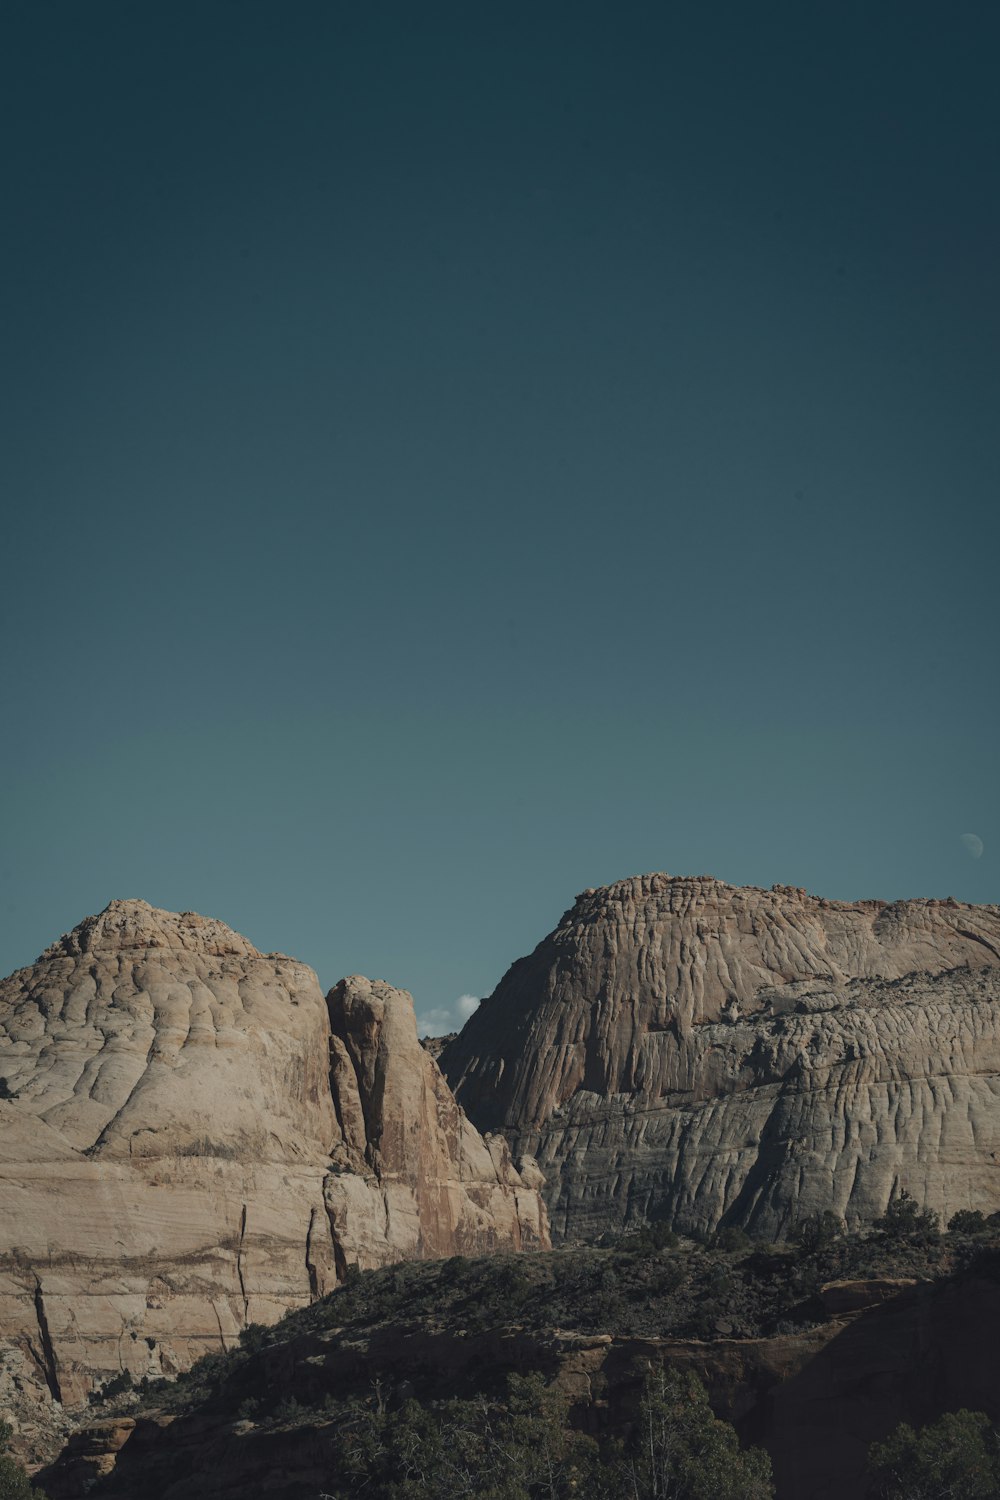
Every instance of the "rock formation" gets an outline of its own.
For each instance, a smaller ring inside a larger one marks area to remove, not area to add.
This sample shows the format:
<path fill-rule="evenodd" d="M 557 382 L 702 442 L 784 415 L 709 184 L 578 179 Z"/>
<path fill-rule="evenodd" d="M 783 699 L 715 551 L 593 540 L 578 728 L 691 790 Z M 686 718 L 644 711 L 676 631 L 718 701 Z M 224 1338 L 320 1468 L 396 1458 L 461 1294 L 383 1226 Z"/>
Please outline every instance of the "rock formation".
<path fill-rule="evenodd" d="M 440 1058 L 459 1101 L 480 1129 L 503 1129 L 516 1152 L 532 1152 L 545 1175 L 554 1232 L 574 1238 L 645 1218 L 670 1218 L 689 1231 L 735 1222 L 772 1236 L 806 1213 L 830 1207 L 853 1224 L 880 1214 L 900 1187 L 946 1217 L 960 1208 L 1000 1209 L 1000 908 L 934 900 L 841 902 L 818 899 L 794 888 L 735 888 L 708 877 L 673 878 L 657 873 L 586 891 L 531 955 L 516 962 Z"/>
<path fill-rule="evenodd" d="M 169 1373 L 235 1338 L 248 1322 L 268 1322 L 332 1288 L 352 1261 L 365 1268 L 401 1258 L 547 1244 L 547 1229 L 534 1166 L 517 1173 L 504 1140 L 484 1142 L 457 1107 L 432 1058 L 419 1046 L 410 996 L 364 978 L 342 981 L 325 1000 L 313 971 L 282 954 L 263 954 L 221 922 L 156 910 L 142 901 L 117 901 L 48 948 L 36 964 L 0 983 L 0 1338 L 24 1358 L 23 1384 L 34 1379 L 57 1401 L 74 1400 L 110 1375 Z"/>

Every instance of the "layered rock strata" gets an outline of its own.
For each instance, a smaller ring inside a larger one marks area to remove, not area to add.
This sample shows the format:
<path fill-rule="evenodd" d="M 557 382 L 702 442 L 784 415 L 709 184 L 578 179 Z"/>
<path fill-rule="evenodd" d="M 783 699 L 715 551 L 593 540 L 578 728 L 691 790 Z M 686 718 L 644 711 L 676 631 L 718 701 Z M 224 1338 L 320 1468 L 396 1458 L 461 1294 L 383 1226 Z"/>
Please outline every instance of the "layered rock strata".
<path fill-rule="evenodd" d="M 479 1128 L 503 1129 L 515 1150 L 535 1154 L 545 1177 L 554 1233 L 570 1237 L 592 1234 L 635 1220 L 668 1218 L 690 1231 L 734 1222 L 775 1237 L 802 1215 L 829 1207 L 853 1224 L 878 1215 L 901 1187 L 946 1218 L 959 1208 L 1000 1209 L 1000 908 L 931 900 L 847 903 L 818 899 L 794 888 L 735 888 L 707 877 L 675 879 L 659 873 L 584 892 L 553 933 L 513 967 L 440 1057 L 459 1101 Z"/>
<path fill-rule="evenodd" d="M 263 954 L 221 922 L 156 910 L 142 901 L 119 901 L 81 925 L 0 986 L 0 1337 L 25 1357 L 27 1373 L 58 1401 L 76 1400 L 110 1376 L 172 1373 L 208 1350 L 229 1343 L 250 1322 L 267 1322 L 333 1288 L 353 1261 L 366 1268 L 400 1258 L 547 1244 L 547 1229 L 535 1169 L 515 1170 L 505 1141 L 484 1142 L 457 1107 L 432 1058 L 419 1046 L 410 996 L 360 978 L 344 981 L 325 999 L 311 969 L 280 954 Z"/>

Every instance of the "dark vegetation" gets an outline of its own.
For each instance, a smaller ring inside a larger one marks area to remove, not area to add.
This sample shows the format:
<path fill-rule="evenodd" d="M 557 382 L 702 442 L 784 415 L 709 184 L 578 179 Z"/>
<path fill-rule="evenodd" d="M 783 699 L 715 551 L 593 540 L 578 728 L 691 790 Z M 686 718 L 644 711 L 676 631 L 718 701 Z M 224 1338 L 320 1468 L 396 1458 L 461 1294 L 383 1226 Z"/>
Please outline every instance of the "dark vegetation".
<path fill-rule="evenodd" d="M 252 1353 L 305 1333 L 337 1328 L 349 1333 L 383 1325 L 461 1328 L 473 1333 L 509 1325 L 574 1332 L 705 1340 L 758 1337 L 794 1332 L 827 1320 L 819 1289 L 831 1281 L 871 1278 L 933 1278 L 976 1271 L 1000 1278 L 1000 1216 L 963 1212 L 952 1218 L 947 1233 L 904 1192 L 868 1231 L 847 1233 L 831 1212 L 805 1218 L 780 1245 L 751 1240 L 742 1230 L 726 1229 L 703 1243 L 683 1239 L 662 1227 L 640 1230 L 602 1247 L 570 1247 L 543 1254 L 509 1254 L 400 1264 L 364 1273 L 350 1266 L 346 1282 L 333 1294 L 269 1327 L 253 1325 L 242 1333 L 240 1350 L 206 1357 L 175 1382 L 146 1382 L 139 1393 L 159 1405 L 182 1406 L 214 1386 Z"/>
<path fill-rule="evenodd" d="M 504 1394 L 496 1399 L 457 1399 L 425 1406 L 412 1399 L 393 1409 L 379 1399 L 349 1403 L 335 1418 L 341 1432 L 336 1461 L 331 1466 L 329 1500 L 361 1493 L 379 1500 L 431 1500 L 484 1497 L 488 1500 L 568 1500 L 581 1494 L 604 1500 L 767 1500 L 773 1495 L 768 1457 L 759 1448 L 743 1452 L 731 1426 L 714 1418 L 704 1391 L 694 1377 L 660 1370 L 645 1380 L 637 1419 L 626 1439 L 602 1443 L 573 1430 L 568 1423 L 568 1401 L 539 1377 L 509 1377 Z"/>
<path fill-rule="evenodd" d="M 448 1495 L 520 1500 L 574 1495 L 691 1500 L 772 1494 L 766 1456 L 741 1450 L 733 1428 L 712 1418 L 704 1391 L 690 1377 L 654 1369 L 637 1354 L 632 1405 L 624 1422 L 606 1424 L 607 1412 L 575 1431 L 567 1402 L 549 1383 L 542 1350 L 547 1331 L 709 1341 L 791 1333 L 827 1320 L 822 1289 L 829 1282 L 875 1278 L 936 1279 L 974 1275 L 1000 1280 L 1000 1215 L 956 1214 L 946 1232 L 904 1192 L 869 1230 L 852 1234 L 829 1212 L 803 1220 L 782 1245 L 753 1242 L 740 1230 L 726 1229 L 704 1243 L 681 1239 L 664 1227 L 648 1228 L 605 1246 L 564 1248 L 550 1253 L 407 1263 L 363 1273 L 353 1267 L 337 1292 L 269 1327 L 250 1326 L 236 1349 L 204 1358 L 175 1382 L 144 1382 L 134 1390 L 104 1391 L 104 1410 L 165 1410 L 256 1433 L 321 1429 L 331 1472 L 325 1492 L 336 1500 L 357 1494 L 385 1500 Z M 537 1337 L 518 1373 L 484 1358 L 472 1379 L 438 1363 L 433 1340 L 459 1331 L 486 1338 L 500 1330 L 526 1330 Z M 1000 1489 L 918 1489 L 911 1481 L 937 1439 L 905 1430 L 872 1455 L 886 1497 L 1000 1494 Z M 399 1350 L 408 1340 L 431 1351 L 413 1379 L 388 1369 L 383 1384 L 370 1354 L 382 1333 L 386 1349 Z M 365 1381 L 345 1368 L 341 1377 L 310 1356 L 335 1329 L 337 1348 L 366 1347 Z M 979 1435 L 990 1448 L 987 1419 L 960 1413 L 964 1425 L 945 1435 L 965 1464 Z M 660 1438 L 674 1468 L 657 1470 Z"/>
<path fill-rule="evenodd" d="M 45 1500 L 45 1496 L 33 1486 L 23 1468 L 12 1459 L 5 1451 L 12 1435 L 12 1430 L 6 1422 L 0 1422 L 0 1500 Z"/>
<path fill-rule="evenodd" d="M 917 1431 L 903 1422 L 885 1442 L 874 1444 L 870 1451 L 870 1467 L 882 1500 L 995 1500 L 1000 1493 L 1000 1435 L 984 1413 L 962 1410 L 944 1415 L 936 1422 Z"/>

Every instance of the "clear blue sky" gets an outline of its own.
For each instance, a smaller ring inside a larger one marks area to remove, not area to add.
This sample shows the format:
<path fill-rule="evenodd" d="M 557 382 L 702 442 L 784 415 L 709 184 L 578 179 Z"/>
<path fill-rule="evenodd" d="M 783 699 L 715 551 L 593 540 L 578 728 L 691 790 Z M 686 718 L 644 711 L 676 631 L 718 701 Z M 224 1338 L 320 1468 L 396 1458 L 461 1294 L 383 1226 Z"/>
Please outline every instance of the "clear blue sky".
<path fill-rule="evenodd" d="M 119 894 L 221 916 L 257 942 L 312 962 L 326 985 L 355 970 L 411 987 L 423 1011 L 490 990 L 508 963 L 535 944 L 581 888 L 652 868 L 853 896 L 944 895 L 998 901 L 998 476 L 1000 9 L 986 4 L 402 4 L 11 0 L 0 23 L 3 129 L 3 586 L 0 972 L 30 961 L 48 941 Z M 959 840 L 969 831 L 985 841 L 978 861 Z"/>

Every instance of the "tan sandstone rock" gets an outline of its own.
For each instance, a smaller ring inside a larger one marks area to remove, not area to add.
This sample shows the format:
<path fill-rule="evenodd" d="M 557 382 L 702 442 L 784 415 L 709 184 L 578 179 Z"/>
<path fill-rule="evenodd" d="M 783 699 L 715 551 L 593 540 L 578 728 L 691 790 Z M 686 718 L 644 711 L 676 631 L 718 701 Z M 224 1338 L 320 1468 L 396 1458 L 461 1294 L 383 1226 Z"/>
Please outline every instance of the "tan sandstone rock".
<path fill-rule="evenodd" d="M 490 1150 L 457 1107 L 433 1060 L 419 1046 L 409 996 L 355 979 L 331 992 L 329 1007 L 310 968 L 280 954 L 265 955 L 219 921 L 159 911 L 140 901 L 115 901 L 0 986 L 0 1338 L 22 1353 L 55 1400 L 76 1400 L 95 1384 L 126 1369 L 136 1376 L 174 1372 L 211 1348 L 230 1343 L 248 1322 L 268 1322 L 332 1288 L 351 1261 L 367 1267 L 401 1257 L 548 1243 L 544 1212 L 536 1188 L 521 1181 L 504 1146 Z"/>
<path fill-rule="evenodd" d="M 946 1217 L 960 1208 L 1000 1209 L 1000 908 L 930 900 L 846 903 L 819 899 L 793 888 L 735 888 L 707 877 L 673 878 L 657 873 L 585 892 L 533 954 L 517 962 L 440 1058 L 458 1099 L 480 1129 L 503 1129 L 514 1149 L 538 1156 L 555 1232 L 572 1237 L 651 1217 L 671 1217 L 684 1229 L 709 1229 L 722 1220 L 776 1236 L 795 1218 L 828 1207 L 855 1223 L 881 1213 L 900 1186 Z"/>

